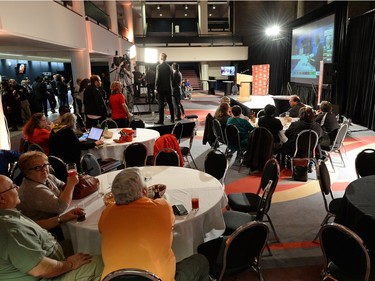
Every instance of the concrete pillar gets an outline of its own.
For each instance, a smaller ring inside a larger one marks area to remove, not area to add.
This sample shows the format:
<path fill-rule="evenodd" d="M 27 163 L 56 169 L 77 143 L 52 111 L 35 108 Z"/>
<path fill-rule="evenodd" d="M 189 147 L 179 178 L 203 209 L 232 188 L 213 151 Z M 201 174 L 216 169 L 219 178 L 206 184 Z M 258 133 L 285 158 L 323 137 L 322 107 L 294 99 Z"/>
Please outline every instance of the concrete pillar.
<path fill-rule="evenodd" d="M 208 34 L 208 5 L 206 0 L 203 0 L 198 2 L 198 19 L 200 31 L 200 34 Z"/>
<path fill-rule="evenodd" d="M 299 18 L 303 16 L 304 14 L 304 0 L 298 0 L 297 5 L 297 18 Z"/>
<path fill-rule="evenodd" d="M 134 42 L 134 37 L 133 20 L 132 5 L 130 2 L 128 3 L 123 4 L 123 25 L 127 28 L 127 32 L 126 36 L 129 42 L 135 43 Z"/>
<path fill-rule="evenodd" d="M 201 77 L 200 78 L 202 82 L 203 90 L 207 90 L 209 89 L 207 79 L 208 81 L 209 76 L 208 75 L 208 66 L 207 62 L 201 62 L 201 75 L 200 73 Z"/>
<path fill-rule="evenodd" d="M 85 16 L 85 14 L 84 1 L 82 0 L 74 0 L 76 1 L 72 1 L 72 7 L 73 11 L 83 16 Z"/>
<path fill-rule="evenodd" d="M 117 14 L 116 1 L 104 1 L 105 6 L 105 10 L 108 15 L 109 15 L 110 19 L 110 28 L 113 33 L 118 34 L 118 21 Z"/>
<path fill-rule="evenodd" d="M 73 81 L 76 81 L 77 78 L 89 78 L 91 75 L 91 66 L 89 53 L 88 49 L 84 49 L 86 50 L 76 51 L 72 51 L 71 54 L 71 63 L 72 71 Z"/>

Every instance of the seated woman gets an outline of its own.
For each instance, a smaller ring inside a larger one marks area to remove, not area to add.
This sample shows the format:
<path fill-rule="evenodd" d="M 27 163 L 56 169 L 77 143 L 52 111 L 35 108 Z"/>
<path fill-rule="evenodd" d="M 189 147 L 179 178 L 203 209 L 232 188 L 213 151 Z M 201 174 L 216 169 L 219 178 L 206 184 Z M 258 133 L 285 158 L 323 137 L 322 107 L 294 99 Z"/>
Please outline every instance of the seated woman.
<path fill-rule="evenodd" d="M 249 133 L 255 128 L 250 124 L 250 122 L 241 117 L 242 111 L 240 106 L 236 105 L 232 107 L 232 111 L 233 117 L 228 118 L 227 123 L 227 125 L 231 125 L 230 124 L 234 125 L 238 128 L 239 132 L 241 147 L 247 148 L 248 144 Z"/>
<path fill-rule="evenodd" d="M 55 126 L 51 132 L 50 137 L 50 143 L 49 150 L 50 154 L 58 157 L 62 159 L 65 163 L 76 163 L 78 171 L 80 171 L 81 150 L 86 150 L 102 144 L 104 144 L 102 140 L 94 141 L 96 142 L 86 141 L 80 142 L 75 132 L 76 116 L 71 113 L 65 113 L 61 118 L 59 124 Z"/>
<path fill-rule="evenodd" d="M 32 115 L 31 117 L 24 126 L 22 130 L 25 139 L 32 143 L 38 144 L 44 151 L 48 156 L 49 152 L 49 140 L 50 132 L 53 127 L 52 121 L 49 125 L 47 118 L 44 114 L 39 112 Z"/>
<path fill-rule="evenodd" d="M 111 94 L 109 100 L 109 105 L 112 110 L 112 119 L 116 122 L 118 127 L 120 128 L 124 128 L 129 127 L 129 119 L 130 115 L 126 102 L 124 95 L 122 93 L 122 83 L 118 81 L 114 81 L 111 85 Z"/>
<path fill-rule="evenodd" d="M 35 221 L 47 219 L 62 213 L 68 208 L 71 203 L 74 188 L 78 181 L 78 176 L 74 175 L 67 178 L 67 182 L 66 184 L 58 179 L 53 175 L 49 173 L 49 167 L 48 158 L 44 153 L 37 151 L 30 151 L 21 155 L 18 162 L 21 170 L 25 176 L 19 190 L 19 195 L 21 202 L 17 208 L 25 215 Z"/>
<path fill-rule="evenodd" d="M 231 110 L 229 104 L 225 102 L 224 102 L 220 104 L 215 113 L 214 118 L 216 119 L 220 122 L 223 132 L 224 132 L 227 122 L 228 118 L 231 117 Z"/>
<path fill-rule="evenodd" d="M 272 133 L 274 141 L 274 152 L 281 148 L 282 144 L 279 135 L 280 132 L 283 128 L 281 121 L 274 116 L 275 114 L 276 107 L 274 105 L 268 104 L 267 104 L 264 109 L 265 115 L 259 118 L 258 123 L 259 127 L 263 127 L 267 129 Z"/>
<path fill-rule="evenodd" d="M 310 129 L 314 131 L 318 134 L 318 138 L 320 138 L 322 134 L 322 130 L 318 123 L 314 122 L 315 114 L 311 107 L 302 107 L 299 112 L 300 119 L 296 122 L 292 122 L 289 127 L 286 131 L 285 134 L 288 139 L 284 145 L 282 150 L 284 155 L 288 155 L 292 156 L 295 150 L 295 144 L 297 136 L 301 131 Z"/>
<path fill-rule="evenodd" d="M 333 109 L 331 103 L 328 101 L 322 101 L 320 105 L 320 109 L 317 111 L 318 115 L 316 116 L 315 121 L 316 122 L 320 125 L 323 131 L 322 141 L 321 142 L 321 146 L 328 147 L 332 144 L 336 136 L 338 128 L 339 128 L 339 124 L 334 113 L 333 114 Z"/>

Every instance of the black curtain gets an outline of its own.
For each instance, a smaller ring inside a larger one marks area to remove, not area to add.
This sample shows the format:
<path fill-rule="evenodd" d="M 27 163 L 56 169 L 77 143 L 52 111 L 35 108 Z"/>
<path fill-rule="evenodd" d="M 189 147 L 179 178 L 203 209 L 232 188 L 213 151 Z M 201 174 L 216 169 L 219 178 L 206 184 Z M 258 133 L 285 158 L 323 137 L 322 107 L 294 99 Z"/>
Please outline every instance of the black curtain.
<path fill-rule="evenodd" d="M 374 130 L 375 128 L 375 98 L 374 94 L 375 80 L 375 11 L 372 11 L 357 18 L 351 19 L 348 28 L 348 37 L 347 60 L 346 70 L 348 70 L 346 76 L 346 100 L 344 100 L 345 115 L 351 118 L 355 124 L 359 124 Z"/>

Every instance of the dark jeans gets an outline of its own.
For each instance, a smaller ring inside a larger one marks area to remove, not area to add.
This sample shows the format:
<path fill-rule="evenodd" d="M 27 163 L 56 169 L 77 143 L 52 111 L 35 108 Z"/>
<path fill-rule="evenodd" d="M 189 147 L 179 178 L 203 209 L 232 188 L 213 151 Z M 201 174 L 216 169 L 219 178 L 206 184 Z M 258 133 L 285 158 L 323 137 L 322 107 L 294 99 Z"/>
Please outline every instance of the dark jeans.
<path fill-rule="evenodd" d="M 199 254 L 195 254 L 185 259 L 176 264 L 176 268 L 175 281 L 190 281 L 192 280 L 197 281 L 209 281 L 209 263 L 207 259 L 203 255 Z"/>
<path fill-rule="evenodd" d="M 164 105 L 166 100 L 168 104 L 168 106 L 170 111 L 171 121 L 174 122 L 174 110 L 172 100 L 172 96 L 171 94 L 159 93 L 159 120 L 157 121 L 162 122 L 164 122 Z"/>
<path fill-rule="evenodd" d="M 177 118 L 181 118 L 181 113 L 184 114 L 184 109 L 181 103 L 181 99 L 180 88 L 177 88 L 173 90 L 173 103 Z"/>
<path fill-rule="evenodd" d="M 129 119 L 124 118 L 122 119 L 113 119 L 116 123 L 119 129 L 120 128 L 125 128 L 129 127 Z"/>

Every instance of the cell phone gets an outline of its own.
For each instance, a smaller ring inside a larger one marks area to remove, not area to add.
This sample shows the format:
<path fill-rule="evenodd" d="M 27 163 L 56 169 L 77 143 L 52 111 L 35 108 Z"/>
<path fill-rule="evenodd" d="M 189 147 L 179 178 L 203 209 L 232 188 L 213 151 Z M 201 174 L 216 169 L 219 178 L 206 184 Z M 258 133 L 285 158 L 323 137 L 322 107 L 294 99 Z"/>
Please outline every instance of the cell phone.
<path fill-rule="evenodd" d="M 180 216 L 187 215 L 188 213 L 187 209 L 181 204 L 177 205 L 173 205 L 172 207 L 174 214 Z"/>

